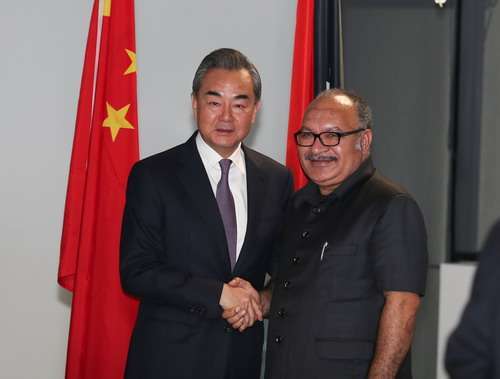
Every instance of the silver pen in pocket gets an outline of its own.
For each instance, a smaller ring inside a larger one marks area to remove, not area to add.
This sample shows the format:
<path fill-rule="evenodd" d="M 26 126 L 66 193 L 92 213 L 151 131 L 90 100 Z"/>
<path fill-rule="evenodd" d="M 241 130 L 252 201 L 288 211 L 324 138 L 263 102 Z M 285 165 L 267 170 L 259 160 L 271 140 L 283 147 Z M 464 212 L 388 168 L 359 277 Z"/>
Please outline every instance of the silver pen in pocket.
<path fill-rule="evenodd" d="M 320 259 L 322 262 L 324 254 L 324 253 L 328 246 L 328 241 L 325 241 L 322 248 Z"/>

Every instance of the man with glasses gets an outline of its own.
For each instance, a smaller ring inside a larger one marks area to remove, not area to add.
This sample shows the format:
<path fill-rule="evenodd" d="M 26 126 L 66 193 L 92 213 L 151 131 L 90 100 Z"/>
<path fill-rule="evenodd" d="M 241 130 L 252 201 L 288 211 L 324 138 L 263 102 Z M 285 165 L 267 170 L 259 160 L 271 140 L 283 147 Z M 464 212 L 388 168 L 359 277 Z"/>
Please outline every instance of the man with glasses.
<path fill-rule="evenodd" d="M 422 215 L 417 204 L 404 189 L 380 175 L 374 167 L 369 153 L 373 135 L 370 109 L 363 99 L 346 91 L 335 89 L 323 92 L 310 104 L 305 114 L 302 127 L 295 135 L 301 166 L 311 182 L 292 197 L 286 218 L 287 222 L 279 252 L 279 260 L 273 278 L 272 300 L 269 315 L 270 322 L 267 344 L 266 379 L 336 378 L 411 378 L 410 346 L 414 330 L 416 313 L 425 289 L 427 260 L 426 233 Z"/>

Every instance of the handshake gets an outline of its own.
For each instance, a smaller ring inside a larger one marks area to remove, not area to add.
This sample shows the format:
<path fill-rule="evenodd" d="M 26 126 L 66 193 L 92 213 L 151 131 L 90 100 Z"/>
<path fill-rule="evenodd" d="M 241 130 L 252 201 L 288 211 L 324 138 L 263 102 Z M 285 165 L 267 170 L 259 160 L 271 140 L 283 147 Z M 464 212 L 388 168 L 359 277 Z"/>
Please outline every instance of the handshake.
<path fill-rule="evenodd" d="M 242 332 L 247 328 L 252 326 L 257 320 L 262 321 L 264 316 L 269 312 L 271 297 L 271 290 L 267 289 L 257 292 L 249 282 L 239 277 L 236 277 L 228 283 L 224 284 L 219 304 L 223 309 L 222 317 L 234 328 Z"/>

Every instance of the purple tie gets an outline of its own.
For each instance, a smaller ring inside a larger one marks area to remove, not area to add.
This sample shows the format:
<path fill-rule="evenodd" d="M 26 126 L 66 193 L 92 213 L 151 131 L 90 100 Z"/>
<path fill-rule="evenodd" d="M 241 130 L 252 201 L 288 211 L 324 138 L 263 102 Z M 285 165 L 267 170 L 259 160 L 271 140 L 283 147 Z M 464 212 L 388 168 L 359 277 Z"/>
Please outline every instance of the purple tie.
<path fill-rule="evenodd" d="M 229 187 L 228 178 L 229 171 L 232 161 L 229 159 L 223 159 L 219 161 L 221 169 L 221 178 L 217 186 L 216 193 L 216 199 L 223 222 L 228 248 L 231 267 L 232 271 L 236 262 L 236 253 L 237 231 L 235 208 L 233 196 Z"/>

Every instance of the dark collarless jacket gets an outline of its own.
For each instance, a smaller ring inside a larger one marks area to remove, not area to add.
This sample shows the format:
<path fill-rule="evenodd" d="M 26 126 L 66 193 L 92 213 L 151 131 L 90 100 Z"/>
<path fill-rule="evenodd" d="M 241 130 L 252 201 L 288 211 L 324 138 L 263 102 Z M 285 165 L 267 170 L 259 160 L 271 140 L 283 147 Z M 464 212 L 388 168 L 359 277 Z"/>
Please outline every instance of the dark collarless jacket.
<path fill-rule="evenodd" d="M 223 284 L 236 276 L 246 279 L 258 290 L 262 289 L 266 272 L 269 268 L 273 246 L 291 190 L 291 176 L 288 170 L 276 162 L 244 146 L 247 177 L 247 211 L 248 219 L 245 239 L 236 266 L 231 271 L 223 225 L 209 180 L 195 144 L 195 134 L 186 143 L 138 162 L 132 170 L 128 181 L 126 205 L 123 219 L 120 263 L 121 279 L 124 290 L 140 300 L 139 312 L 131 340 L 125 377 L 131 379 L 176 379 L 223 378 L 258 379 L 260 370 L 263 335 L 263 324 L 258 322 L 243 333 L 234 332 L 221 317 L 222 310 L 218 304 Z"/>
<path fill-rule="evenodd" d="M 425 229 L 421 213 L 415 202 L 405 190 L 378 174 L 369 159 L 327 198 L 321 196 L 316 185 L 311 183 L 295 194 L 290 202 L 276 273 L 273 277 L 273 295 L 267 344 L 266 379 L 365 379 L 375 350 L 379 320 L 384 304 L 384 291 L 407 291 L 423 294 L 425 287 L 427 257 Z M 401 366 L 398 378 L 411 378 L 409 358 Z"/>
<path fill-rule="evenodd" d="M 451 379 L 500 379 L 500 303 L 498 294 L 500 289 L 500 221 L 496 222 L 490 232 L 479 258 L 479 264 L 475 276 L 470 298 L 466 306 L 456 329 L 449 338 L 446 355 L 446 367 Z"/>

